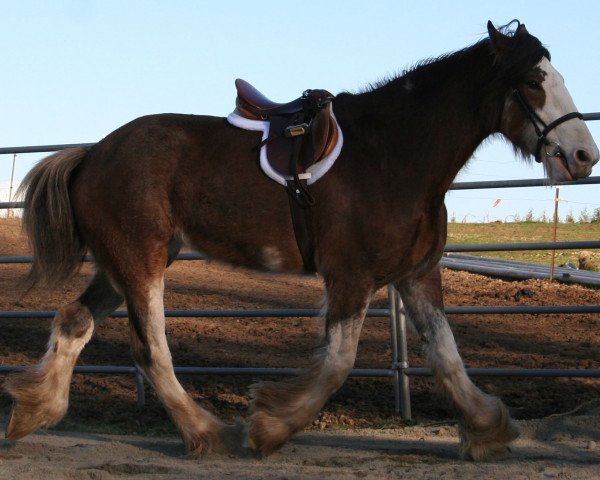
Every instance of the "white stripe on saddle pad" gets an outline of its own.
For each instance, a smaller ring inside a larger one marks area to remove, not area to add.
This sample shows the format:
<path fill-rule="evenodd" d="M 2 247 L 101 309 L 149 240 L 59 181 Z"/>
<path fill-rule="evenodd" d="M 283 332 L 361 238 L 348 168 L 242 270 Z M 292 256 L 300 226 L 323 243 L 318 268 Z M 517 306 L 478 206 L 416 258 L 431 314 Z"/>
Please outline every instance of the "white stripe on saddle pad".
<path fill-rule="evenodd" d="M 342 131 L 332 111 L 331 116 L 337 127 L 338 131 L 338 141 L 330 153 L 321 160 L 310 166 L 307 170 L 305 174 L 299 174 L 299 178 L 307 180 L 307 184 L 311 185 L 321 178 L 333 165 L 340 153 L 343 145 L 343 136 Z M 263 132 L 262 141 L 266 140 L 269 135 L 270 122 L 259 120 L 252 120 L 241 116 L 234 111 L 228 115 L 227 119 L 229 123 L 239 128 L 247 130 Z M 259 158 L 261 167 L 265 174 L 270 178 L 283 186 L 287 186 L 287 181 L 292 179 L 281 174 L 272 167 L 267 157 L 267 145 L 261 147 Z"/>

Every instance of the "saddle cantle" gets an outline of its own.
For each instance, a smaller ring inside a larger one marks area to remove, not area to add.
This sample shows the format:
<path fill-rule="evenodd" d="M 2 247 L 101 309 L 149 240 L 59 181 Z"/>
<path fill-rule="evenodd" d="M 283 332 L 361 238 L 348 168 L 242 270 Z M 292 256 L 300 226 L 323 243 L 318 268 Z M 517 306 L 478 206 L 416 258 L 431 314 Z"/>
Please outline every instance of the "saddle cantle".
<path fill-rule="evenodd" d="M 285 115 L 297 113 L 303 109 L 303 98 L 300 97 L 287 103 L 280 103 L 274 102 L 269 99 L 249 83 L 242 79 L 236 79 L 235 84 L 237 90 L 236 107 L 244 117 L 254 119 L 267 119 L 271 115 Z M 333 98 L 329 92 L 323 91 L 327 96 Z"/>
<path fill-rule="evenodd" d="M 241 128 L 263 132 L 260 148 L 259 162 L 262 169 L 267 176 L 286 188 L 289 198 L 291 217 L 297 243 L 306 271 L 316 271 L 314 256 L 315 249 L 312 232 L 311 206 L 315 203 L 307 187 L 315 182 L 329 170 L 341 152 L 343 136 L 333 113 L 332 105 L 333 95 L 325 90 L 306 90 L 301 97 L 286 103 L 273 102 L 246 81 L 237 78 L 235 83 L 237 91 L 236 108 L 227 118 L 230 124 Z"/>

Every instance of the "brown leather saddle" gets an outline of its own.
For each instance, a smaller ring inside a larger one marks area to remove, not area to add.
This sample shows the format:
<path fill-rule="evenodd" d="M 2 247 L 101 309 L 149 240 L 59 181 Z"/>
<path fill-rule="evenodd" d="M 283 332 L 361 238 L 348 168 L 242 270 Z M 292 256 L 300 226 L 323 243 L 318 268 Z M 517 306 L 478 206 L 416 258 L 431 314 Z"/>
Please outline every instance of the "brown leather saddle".
<path fill-rule="evenodd" d="M 266 145 L 268 162 L 273 169 L 283 176 L 286 189 L 288 193 L 292 220 L 297 243 L 307 271 L 315 271 L 311 210 L 314 200 L 308 189 L 310 183 L 311 173 L 306 170 L 327 156 L 337 145 L 339 134 L 337 124 L 332 115 L 331 104 L 334 96 L 326 90 L 319 89 L 307 90 L 298 98 L 286 103 L 278 103 L 269 99 L 250 84 L 242 79 L 235 80 L 237 93 L 235 113 L 247 119 L 269 122 L 268 136 L 261 142 L 260 147 Z"/>
<path fill-rule="evenodd" d="M 339 135 L 337 124 L 331 116 L 331 102 L 334 97 L 330 92 L 321 89 L 307 90 L 298 98 L 286 103 L 278 103 L 269 99 L 250 84 L 242 79 L 237 79 L 235 83 L 237 91 L 236 106 L 236 113 L 251 120 L 269 121 L 269 137 L 263 141 L 267 147 L 267 158 L 272 167 L 294 185 L 300 180 L 300 184 L 292 187 L 303 187 L 301 180 L 310 180 L 310 174 L 306 174 L 307 169 L 327 156 L 336 145 Z M 301 203 L 312 200 L 301 194 L 296 200 Z"/>

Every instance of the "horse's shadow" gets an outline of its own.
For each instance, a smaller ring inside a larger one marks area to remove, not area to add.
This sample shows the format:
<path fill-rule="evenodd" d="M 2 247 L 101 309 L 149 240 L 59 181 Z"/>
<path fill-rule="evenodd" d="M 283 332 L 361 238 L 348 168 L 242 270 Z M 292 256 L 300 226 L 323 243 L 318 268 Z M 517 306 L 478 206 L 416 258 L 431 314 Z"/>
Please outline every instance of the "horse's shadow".
<path fill-rule="evenodd" d="M 451 439 L 442 442 L 438 441 L 432 442 L 428 440 L 375 438 L 363 435 L 323 434 L 305 433 L 293 438 L 289 441 L 290 446 L 303 446 L 317 448 L 331 448 L 347 450 L 349 452 L 358 451 L 375 452 L 386 455 L 413 455 L 437 457 L 441 459 L 459 459 L 459 452 L 458 439 Z"/>
<path fill-rule="evenodd" d="M 235 455 L 239 458 L 268 461 L 269 458 L 294 457 L 298 456 L 306 457 L 306 462 L 317 464 L 324 461 L 329 464 L 332 458 L 341 466 L 348 462 L 355 464 L 357 458 L 390 460 L 396 458 L 400 461 L 405 461 L 407 457 L 423 457 L 432 463 L 448 461 L 462 462 L 458 438 L 451 437 L 445 440 L 421 438 L 377 438 L 369 435 L 343 434 L 328 434 L 309 432 L 299 434 L 291 439 L 282 449 L 269 457 L 265 457 L 247 452 L 243 455 Z M 529 444 L 515 444 L 505 453 L 491 459 L 492 462 L 531 460 L 552 460 L 563 459 L 576 463 L 586 464 L 600 461 L 597 457 L 594 461 L 590 456 L 593 452 L 583 452 L 578 448 L 541 441 L 540 435 L 535 434 L 529 439 L 536 443 L 541 442 L 544 447 Z M 177 437 L 156 439 L 125 437 L 117 440 L 135 447 L 159 453 L 174 458 L 190 458 L 185 451 L 184 447 Z M 114 436 L 109 440 L 105 437 L 89 435 L 85 438 L 97 438 L 103 441 L 114 441 Z M 592 431 L 581 432 L 584 436 Z M 319 453 L 314 455 L 310 452 Z"/>
<path fill-rule="evenodd" d="M 410 455 L 425 456 L 442 460 L 460 460 L 458 439 L 441 442 L 435 442 L 407 439 L 384 439 L 365 436 L 304 433 L 292 438 L 280 451 L 276 452 L 273 456 L 298 456 L 298 448 L 304 450 L 305 455 L 309 456 L 312 449 L 319 450 L 320 457 L 325 456 L 323 449 L 331 449 L 331 457 L 340 457 L 340 450 L 346 453 L 342 455 L 353 459 L 358 452 L 372 453 L 388 456 L 395 455 L 399 457 Z M 124 437 L 117 440 L 121 442 L 142 449 L 175 458 L 189 458 L 182 443 L 177 437 L 154 439 Z M 249 459 L 269 459 L 259 454 L 249 451 L 233 456 Z M 114 441 L 114 438 L 109 439 L 100 435 L 85 435 L 85 438 L 90 438 L 100 441 Z M 210 458 L 213 454 L 209 454 L 206 458 Z M 221 453 L 216 457 L 223 457 Z"/>
<path fill-rule="evenodd" d="M 296 455 L 297 448 L 301 448 L 309 453 L 310 449 L 319 449 L 322 456 L 323 448 L 340 449 L 351 455 L 361 451 L 386 455 L 413 455 L 437 457 L 441 459 L 459 459 L 458 441 L 431 442 L 427 440 L 375 438 L 364 435 L 324 434 L 314 433 L 303 433 L 294 437 L 278 452 L 273 455 L 279 456 Z M 35 434 L 38 439 L 35 443 L 43 442 L 43 437 L 50 436 L 73 440 L 79 439 L 85 442 L 113 443 L 117 442 L 132 446 L 146 451 L 155 452 L 173 458 L 191 458 L 178 436 L 146 437 L 140 437 L 109 435 L 69 431 L 69 432 L 42 430 Z M 15 442 L 0 439 L 0 452 L 18 451 L 23 448 L 29 449 L 27 440 Z M 259 459 L 260 455 L 248 454 L 239 457 Z M 332 449 L 332 456 L 339 455 L 339 450 L 336 454 Z M 4 438 L 4 431 L 0 429 L 0 435 Z M 75 444 L 71 447 L 79 446 Z"/>

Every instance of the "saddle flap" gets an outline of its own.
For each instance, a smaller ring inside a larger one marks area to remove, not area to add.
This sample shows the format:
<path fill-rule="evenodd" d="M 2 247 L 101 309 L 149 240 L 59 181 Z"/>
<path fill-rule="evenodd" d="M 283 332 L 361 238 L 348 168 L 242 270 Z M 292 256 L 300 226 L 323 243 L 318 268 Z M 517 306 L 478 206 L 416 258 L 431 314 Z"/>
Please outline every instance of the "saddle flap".
<path fill-rule="evenodd" d="M 313 147 L 315 162 L 320 161 L 329 155 L 338 142 L 339 136 L 338 126 L 333 117 L 331 102 L 314 118 L 311 130 L 311 138 Z M 311 165 L 308 165 L 304 168 L 308 169 Z"/>
<path fill-rule="evenodd" d="M 290 177 L 297 173 L 302 174 L 307 172 L 310 167 L 324 158 L 333 150 L 339 137 L 337 125 L 332 116 L 331 103 L 318 112 L 312 121 L 307 136 L 301 140 L 299 156 L 299 164 L 294 166 L 290 164 L 291 151 L 295 140 L 284 136 L 281 132 L 290 124 L 289 118 L 271 117 L 271 124 L 270 128 L 272 140 L 267 143 L 267 158 L 274 169 L 285 177 Z M 310 178 L 310 173 L 304 177 Z"/>

